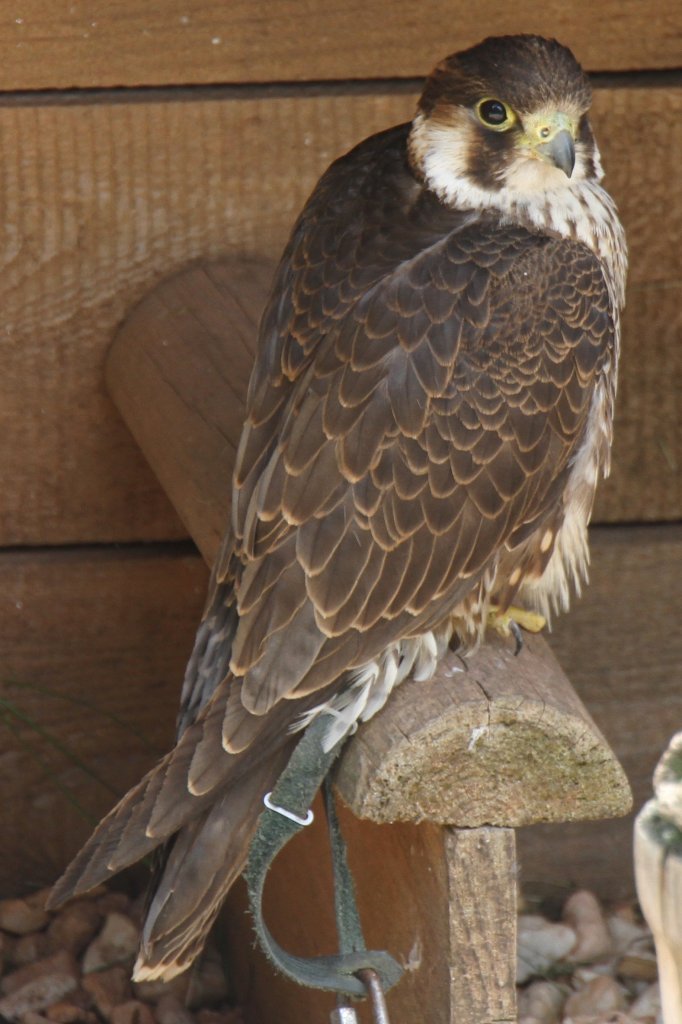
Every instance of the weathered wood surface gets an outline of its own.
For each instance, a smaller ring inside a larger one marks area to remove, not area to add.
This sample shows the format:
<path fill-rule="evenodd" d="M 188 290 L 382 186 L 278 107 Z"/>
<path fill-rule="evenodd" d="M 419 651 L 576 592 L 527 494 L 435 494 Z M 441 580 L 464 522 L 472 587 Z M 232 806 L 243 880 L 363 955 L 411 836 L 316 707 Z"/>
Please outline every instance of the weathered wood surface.
<path fill-rule="evenodd" d="M 182 675 L 203 603 L 207 576 L 204 566 L 193 552 L 159 548 L 152 549 L 5 552 L 0 555 L 0 632 L 2 636 L 2 665 L 0 669 L 0 896 L 7 896 L 52 883 L 114 800 L 136 782 L 171 743 Z"/>
<path fill-rule="evenodd" d="M 273 273 L 272 264 L 244 258 L 237 262 L 198 264 L 156 287 L 125 320 L 107 356 L 105 374 L 108 390 L 138 444 L 191 535 L 209 564 L 213 562 L 227 525 L 231 498 L 231 476 L 245 410 L 245 398 L 254 353 L 258 316 Z"/>
<path fill-rule="evenodd" d="M 390 706 L 364 727 L 344 754 L 337 776 L 338 791 L 357 815 L 379 822 L 427 820 L 470 828 L 483 825 L 518 826 L 541 821 L 564 821 L 620 816 L 630 810 L 630 793 L 619 767 L 542 637 L 527 636 L 523 651 L 516 657 L 509 642 L 493 636 L 466 664 L 465 672 L 455 655 L 447 654 L 429 685 L 408 680 L 392 695 Z"/>
<path fill-rule="evenodd" d="M 0 479 L 12 481 L 0 498 L 0 546 L 167 539 L 183 536 L 182 526 L 103 392 L 102 369 L 105 349 L 118 322 L 152 285 L 190 259 L 229 253 L 274 259 L 316 178 L 332 158 L 368 134 L 411 115 L 414 93 L 381 85 L 367 91 L 309 90 L 175 92 L 54 102 L 40 98 L 0 106 L 0 202 L 3 207 L 0 288 L 2 310 L 0 420 L 7 444 L 0 446 Z M 597 89 L 594 118 L 612 189 L 628 229 L 632 260 L 617 420 L 614 474 L 598 498 L 597 518 L 610 521 L 675 520 L 682 516 L 682 488 L 678 454 L 682 447 L 678 397 L 682 384 L 682 249 L 682 186 L 677 155 L 682 145 L 682 87 L 667 83 L 657 86 Z"/>
<path fill-rule="evenodd" d="M 122 0 L 94 5 L 83 0 L 26 0 L 20 5 L 5 4 L 0 25 L 0 88 L 5 90 L 174 84 L 397 78 L 425 75 L 438 57 L 477 42 L 485 35 L 529 31 L 557 37 L 573 48 L 587 67 L 597 70 L 678 67 L 682 45 L 682 21 L 676 0 L 659 0 L 654 8 L 637 0 L 604 0 L 598 5 L 585 0 L 550 0 L 541 6 L 531 0 L 520 0 L 513 7 L 498 0 L 483 0 L 474 7 L 450 5 L 446 0 L 423 0 L 417 9 L 409 0 L 393 0 L 389 13 L 384 2 L 352 0 L 340 5 L 302 0 L 233 0 L 228 4 L 214 0 L 165 0 L 151 4 L 142 0 Z"/>
<path fill-rule="evenodd" d="M 515 995 L 517 944 L 517 865 L 514 833 L 511 829 L 485 827 L 468 830 L 445 830 L 445 846 L 448 866 L 450 942 L 450 976 L 453 1004 L 467 1006 L 471 1020 L 477 1024 L 498 1024 L 517 1021 Z M 470 869 L 476 864 L 476 874 Z"/>

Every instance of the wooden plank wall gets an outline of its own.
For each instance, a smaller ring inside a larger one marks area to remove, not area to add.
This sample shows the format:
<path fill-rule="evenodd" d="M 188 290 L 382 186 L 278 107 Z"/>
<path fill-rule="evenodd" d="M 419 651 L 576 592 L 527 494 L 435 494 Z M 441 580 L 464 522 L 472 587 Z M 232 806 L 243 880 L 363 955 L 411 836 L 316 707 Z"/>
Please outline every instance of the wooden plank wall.
<path fill-rule="evenodd" d="M 0 893 L 50 880 L 90 827 L 69 801 L 76 789 L 88 815 L 98 815 L 137 776 L 170 738 L 179 679 L 201 603 L 206 570 L 184 544 L 185 532 L 103 391 L 102 364 L 108 341 L 127 310 L 157 281 L 195 257 L 234 254 L 276 256 L 305 197 L 328 162 L 366 135 L 410 116 L 421 78 L 443 54 L 470 44 L 488 31 L 540 31 L 568 42 L 595 77 L 594 121 L 612 189 L 627 227 L 632 257 L 613 476 L 599 497 L 595 543 L 594 585 L 573 615 L 559 624 L 554 639 L 564 664 L 645 798 L 650 770 L 669 734 L 682 724 L 676 667 L 682 653 L 677 622 L 682 558 L 679 401 L 682 378 L 682 178 L 682 13 L 677 2 L 521 0 L 515 5 L 485 0 L 472 7 L 431 0 L 416 6 L 403 0 L 283 1 L 119 0 L 110 3 L 28 0 L 0 13 L 0 350 L 3 358 L 0 379 L 0 529 L 3 745 L 0 797 L 6 816 L 0 853 Z M 629 857 L 627 825 L 607 826 L 571 846 L 573 881 L 613 883 L 613 835 L 623 864 Z M 83 785 L 83 770 L 35 729 L 48 730 L 104 779 Z M 530 870 L 540 882 L 548 860 L 539 839 L 524 840 Z M 553 871 L 568 840 L 550 835 Z"/>
<path fill-rule="evenodd" d="M 15 8 L 6 4 L 0 18 L 0 86 L 3 90 L 86 88 L 118 86 L 388 79 L 423 76 L 441 55 L 473 44 L 485 35 L 525 31 L 555 36 L 574 48 L 587 68 L 604 71 L 679 67 L 680 21 L 677 1 L 606 0 L 598 5 L 591 0 L 521 0 L 513 5 L 497 0 L 482 0 L 474 6 L 438 0 L 391 0 L 347 0 L 342 4 L 296 0 L 229 0 L 163 0 L 151 4 L 140 0 L 116 0 L 94 3 L 84 0 L 25 0 Z"/>

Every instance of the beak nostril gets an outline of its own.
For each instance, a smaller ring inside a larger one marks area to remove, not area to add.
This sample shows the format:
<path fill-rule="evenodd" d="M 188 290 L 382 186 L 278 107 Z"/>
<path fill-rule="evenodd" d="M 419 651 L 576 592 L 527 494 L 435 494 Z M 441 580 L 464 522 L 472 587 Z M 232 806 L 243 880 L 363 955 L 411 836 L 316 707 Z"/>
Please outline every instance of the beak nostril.
<path fill-rule="evenodd" d="M 538 155 L 563 171 L 570 179 L 575 165 L 575 145 L 571 133 L 563 129 L 553 134 L 550 129 L 550 135 L 547 141 L 537 142 L 534 149 Z"/>
<path fill-rule="evenodd" d="M 550 128 L 546 126 L 545 126 L 540 129 L 539 134 L 541 138 L 546 139 L 549 137 L 550 133 Z"/>

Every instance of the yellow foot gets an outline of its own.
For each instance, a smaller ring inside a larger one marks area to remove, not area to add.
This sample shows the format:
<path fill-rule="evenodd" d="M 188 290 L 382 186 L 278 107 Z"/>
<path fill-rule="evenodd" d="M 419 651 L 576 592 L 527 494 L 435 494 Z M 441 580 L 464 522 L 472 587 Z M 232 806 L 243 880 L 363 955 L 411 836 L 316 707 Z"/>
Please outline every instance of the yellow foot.
<path fill-rule="evenodd" d="M 542 615 L 514 606 L 509 607 L 502 613 L 495 605 L 491 605 L 488 614 L 488 626 L 504 637 L 514 636 L 516 644 L 515 654 L 519 653 L 523 645 L 520 629 L 535 633 L 539 632 L 546 626 L 546 620 Z"/>

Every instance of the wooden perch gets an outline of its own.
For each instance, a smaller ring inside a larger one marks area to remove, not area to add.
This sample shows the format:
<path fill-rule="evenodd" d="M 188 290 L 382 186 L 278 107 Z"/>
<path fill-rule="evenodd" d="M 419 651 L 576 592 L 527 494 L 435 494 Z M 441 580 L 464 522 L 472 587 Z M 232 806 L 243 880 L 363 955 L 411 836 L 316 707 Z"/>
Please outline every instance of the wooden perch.
<path fill-rule="evenodd" d="M 344 814 L 363 917 L 372 946 L 386 946 L 413 968 L 389 998 L 397 1019 L 466 1024 L 514 1020 L 516 873 L 513 827 L 523 824 L 616 816 L 628 812 L 631 794 L 622 770 L 542 638 L 527 635 L 524 650 L 515 658 L 510 643 L 494 638 L 464 666 L 454 654 L 445 659 L 431 683 L 404 682 L 383 711 L 358 731 L 343 754 L 337 776 L 338 791 L 355 814 L 372 822 L 424 822 L 384 829 Z M 197 264 L 155 288 L 131 314 L 118 332 L 107 362 L 107 385 L 122 415 L 208 563 L 212 562 L 228 519 L 231 473 L 241 425 L 259 317 L 274 267 L 269 262 L 245 261 Z M 332 930 L 320 908 L 328 902 L 328 882 L 319 866 L 327 861 L 324 832 L 312 828 L 301 838 L 269 884 L 273 931 L 281 942 L 297 952 L 327 952 L 334 946 Z M 241 996 L 260 1020 L 284 1024 L 325 1018 L 330 999 L 269 978 L 269 970 L 250 947 L 244 915 L 233 913 L 227 926 L 240 963 Z M 300 903 L 302 890 L 307 892 L 306 909 Z"/>

